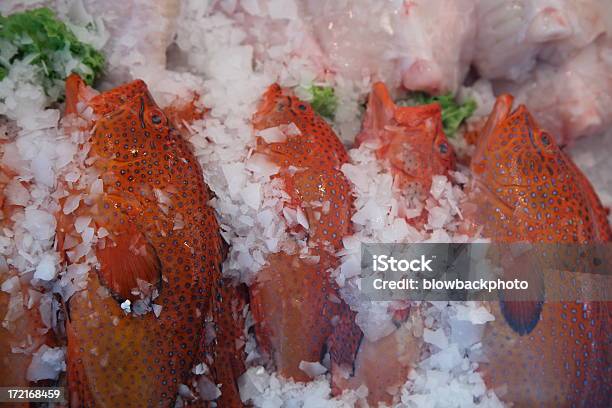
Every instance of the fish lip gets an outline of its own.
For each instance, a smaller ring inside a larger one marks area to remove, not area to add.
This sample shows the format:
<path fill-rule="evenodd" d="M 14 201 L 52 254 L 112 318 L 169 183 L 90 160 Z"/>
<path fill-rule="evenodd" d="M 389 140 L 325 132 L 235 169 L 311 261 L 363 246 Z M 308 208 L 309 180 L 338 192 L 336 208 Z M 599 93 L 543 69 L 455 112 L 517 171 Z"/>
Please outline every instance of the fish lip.
<path fill-rule="evenodd" d="M 498 96 L 492 110 L 489 115 L 485 124 L 481 130 L 479 135 L 479 139 L 476 145 L 476 148 L 472 157 L 472 163 L 479 164 L 483 162 L 490 141 L 495 133 L 495 129 L 512 116 L 516 114 L 521 107 L 517 108 L 514 112 L 512 110 L 514 99 L 510 94 L 503 94 Z M 472 170 L 474 169 L 474 165 L 472 165 Z"/>
<path fill-rule="evenodd" d="M 492 132 L 485 133 L 481 131 L 473 154 L 471 160 L 471 169 L 474 173 L 474 168 L 480 165 L 486 168 L 487 166 L 486 154 L 489 142 L 492 138 Z"/>
<path fill-rule="evenodd" d="M 256 129 L 262 129 L 266 127 L 266 122 L 267 116 L 274 112 L 278 99 L 284 96 L 287 97 L 290 95 L 285 95 L 284 91 L 276 82 L 268 87 L 258 104 L 256 110 L 251 119 L 253 127 Z"/>
<path fill-rule="evenodd" d="M 123 94 L 122 99 L 115 101 L 114 106 L 110 110 L 103 109 L 95 116 L 100 117 L 107 117 L 112 116 L 123 110 L 125 106 L 132 102 L 138 98 L 148 97 L 151 101 L 153 99 L 145 82 L 139 79 L 138 79 L 122 85 L 109 91 L 103 92 L 97 95 L 88 102 L 90 105 L 94 105 L 100 101 L 109 100 L 113 100 L 113 98 L 118 98 Z M 127 90 L 137 85 L 137 92 L 131 94 L 125 90 Z"/>
<path fill-rule="evenodd" d="M 488 144 L 493 137 L 492 133 L 488 133 L 480 136 L 481 138 L 478 142 L 475 149 L 472 157 L 470 166 L 472 171 L 479 166 L 481 166 L 486 170 L 489 165 L 487 158 L 486 160 L 487 154 Z"/>

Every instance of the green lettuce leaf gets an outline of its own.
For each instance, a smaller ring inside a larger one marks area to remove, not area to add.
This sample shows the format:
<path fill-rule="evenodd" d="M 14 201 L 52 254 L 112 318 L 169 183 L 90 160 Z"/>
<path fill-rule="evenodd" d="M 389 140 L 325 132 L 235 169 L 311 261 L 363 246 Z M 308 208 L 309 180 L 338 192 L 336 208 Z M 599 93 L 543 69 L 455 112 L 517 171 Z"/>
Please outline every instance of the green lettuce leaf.
<path fill-rule="evenodd" d="M 28 60 L 30 64 L 39 68 L 42 75 L 42 85 L 47 93 L 61 82 L 72 72 L 79 74 L 90 86 L 96 77 L 101 73 L 104 66 L 104 56 L 90 45 L 80 42 L 73 32 L 47 8 L 39 8 L 5 16 L 0 15 L 0 43 L 4 49 L 0 54 L 0 80 L 5 77 L 13 64 L 18 61 Z"/>
<path fill-rule="evenodd" d="M 312 96 L 310 103 L 315 112 L 324 117 L 330 120 L 333 120 L 338 105 L 338 101 L 333 87 L 312 85 L 308 90 Z"/>
<path fill-rule="evenodd" d="M 455 136 L 459 126 L 475 112 L 477 105 L 475 101 L 470 99 L 462 103 L 457 102 L 451 93 L 438 96 L 433 96 L 423 93 L 413 93 L 407 100 L 401 101 L 398 104 L 410 106 L 437 103 L 440 105 L 442 113 L 442 120 L 445 134 L 449 137 Z"/>

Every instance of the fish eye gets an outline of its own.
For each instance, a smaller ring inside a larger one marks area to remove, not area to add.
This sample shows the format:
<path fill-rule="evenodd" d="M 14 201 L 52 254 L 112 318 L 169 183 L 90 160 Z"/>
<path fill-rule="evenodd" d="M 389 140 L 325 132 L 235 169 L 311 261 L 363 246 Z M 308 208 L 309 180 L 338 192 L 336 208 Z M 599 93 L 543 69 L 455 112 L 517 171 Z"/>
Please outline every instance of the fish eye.
<path fill-rule="evenodd" d="M 551 143 L 549 135 L 547 133 L 543 133 L 541 136 L 541 140 L 543 145 L 547 146 Z"/>
<path fill-rule="evenodd" d="M 156 126 L 163 124 L 165 116 L 162 111 L 156 108 L 149 110 L 147 116 L 150 123 Z"/>
<path fill-rule="evenodd" d="M 441 154 L 445 154 L 448 153 L 448 147 L 447 143 L 444 142 L 439 145 L 439 150 Z"/>

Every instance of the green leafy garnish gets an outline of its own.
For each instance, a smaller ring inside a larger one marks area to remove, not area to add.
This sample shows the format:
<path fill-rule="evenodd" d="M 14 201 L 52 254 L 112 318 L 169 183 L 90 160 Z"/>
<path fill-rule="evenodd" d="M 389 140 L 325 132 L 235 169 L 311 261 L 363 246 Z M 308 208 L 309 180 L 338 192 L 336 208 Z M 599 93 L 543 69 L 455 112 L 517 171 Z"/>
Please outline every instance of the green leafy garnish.
<path fill-rule="evenodd" d="M 456 101 L 452 93 L 437 96 L 433 96 L 423 93 L 413 93 L 408 100 L 402 101 L 399 104 L 410 106 L 437 103 L 440 105 L 442 113 L 442 120 L 445 134 L 449 137 L 453 137 L 456 133 L 460 125 L 474 113 L 477 107 L 476 101 L 470 99 L 461 104 Z"/>
<path fill-rule="evenodd" d="M 310 103 L 315 112 L 324 117 L 330 120 L 334 118 L 338 103 L 334 88 L 327 86 L 322 86 L 312 85 L 308 90 L 312 96 Z"/>
<path fill-rule="evenodd" d="M 104 65 L 104 56 L 93 47 L 78 40 L 74 33 L 47 8 L 39 8 L 5 16 L 0 15 L 0 71 L 0 80 L 7 76 L 12 66 L 17 63 L 25 61 L 37 68 L 39 78 L 44 89 L 50 95 L 57 93 L 58 86 L 63 86 L 63 81 L 72 72 L 79 74 L 88 84 L 92 84 L 96 76 L 100 74 Z"/>

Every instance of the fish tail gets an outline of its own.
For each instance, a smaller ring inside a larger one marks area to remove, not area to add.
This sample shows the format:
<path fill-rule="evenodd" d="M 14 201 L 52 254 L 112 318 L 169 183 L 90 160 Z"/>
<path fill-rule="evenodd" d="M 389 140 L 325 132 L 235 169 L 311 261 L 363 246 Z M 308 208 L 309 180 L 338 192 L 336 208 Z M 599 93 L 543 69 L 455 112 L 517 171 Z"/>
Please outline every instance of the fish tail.
<path fill-rule="evenodd" d="M 220 384 L 221 394 L 217 401 L 219 407 L 240 408 L 244 406 L 240 398 L 237 380 L 246 370 L 245 363 L 244 336 L 245 318 L 243 311 L 248 302 L 248 291 L 243 284 L 236 286 L 228 279 L 221 279 L 216 287 L 213 308 L 213 315 L 216 327 L 216 339 L 213 345 L 214 364 L 212 368 L 213 374 L 216 384 Z"/>
<path fill-rule="evenodd" d="M 359 327 L 355 322 L 356 312 L 352 311 L 348 305 L 342 300 L 336 308 L 336 315 L 332 318 L 338 320 L 329 339 L 329 349 L 332 366 L 332 384 L 335 384 L 334 378 L 339 375 L 345 377 L 346 371 L 351 376 L 354 372 L 354 365 L 357 353 L 363 337 L 363 333 Z M 334 386 L 333 393 L 336 395 L 342 391 Z"/>
<path fill-rule="evenodd" d="M 584 369 L 586 381 L 575 384 L 572 388 L 576 390 L 575 400 L 580 402 L 579 406 L 592 407 L 608 407 L 612 406 L 612 369 L 610 365 L 610 360 L 612 349 L 612 335 L 609 330 L 612 319 L 612 302 L 607 301 L 586 303 L 581 307 L 592 310 L 591 323 L 591 328 L 593 331 L 593 336 L 592 341 L 583 349 L 588 350 L 588 358 L 585 352 L 583 367 L 578 366 L 579 369 Z"/>

